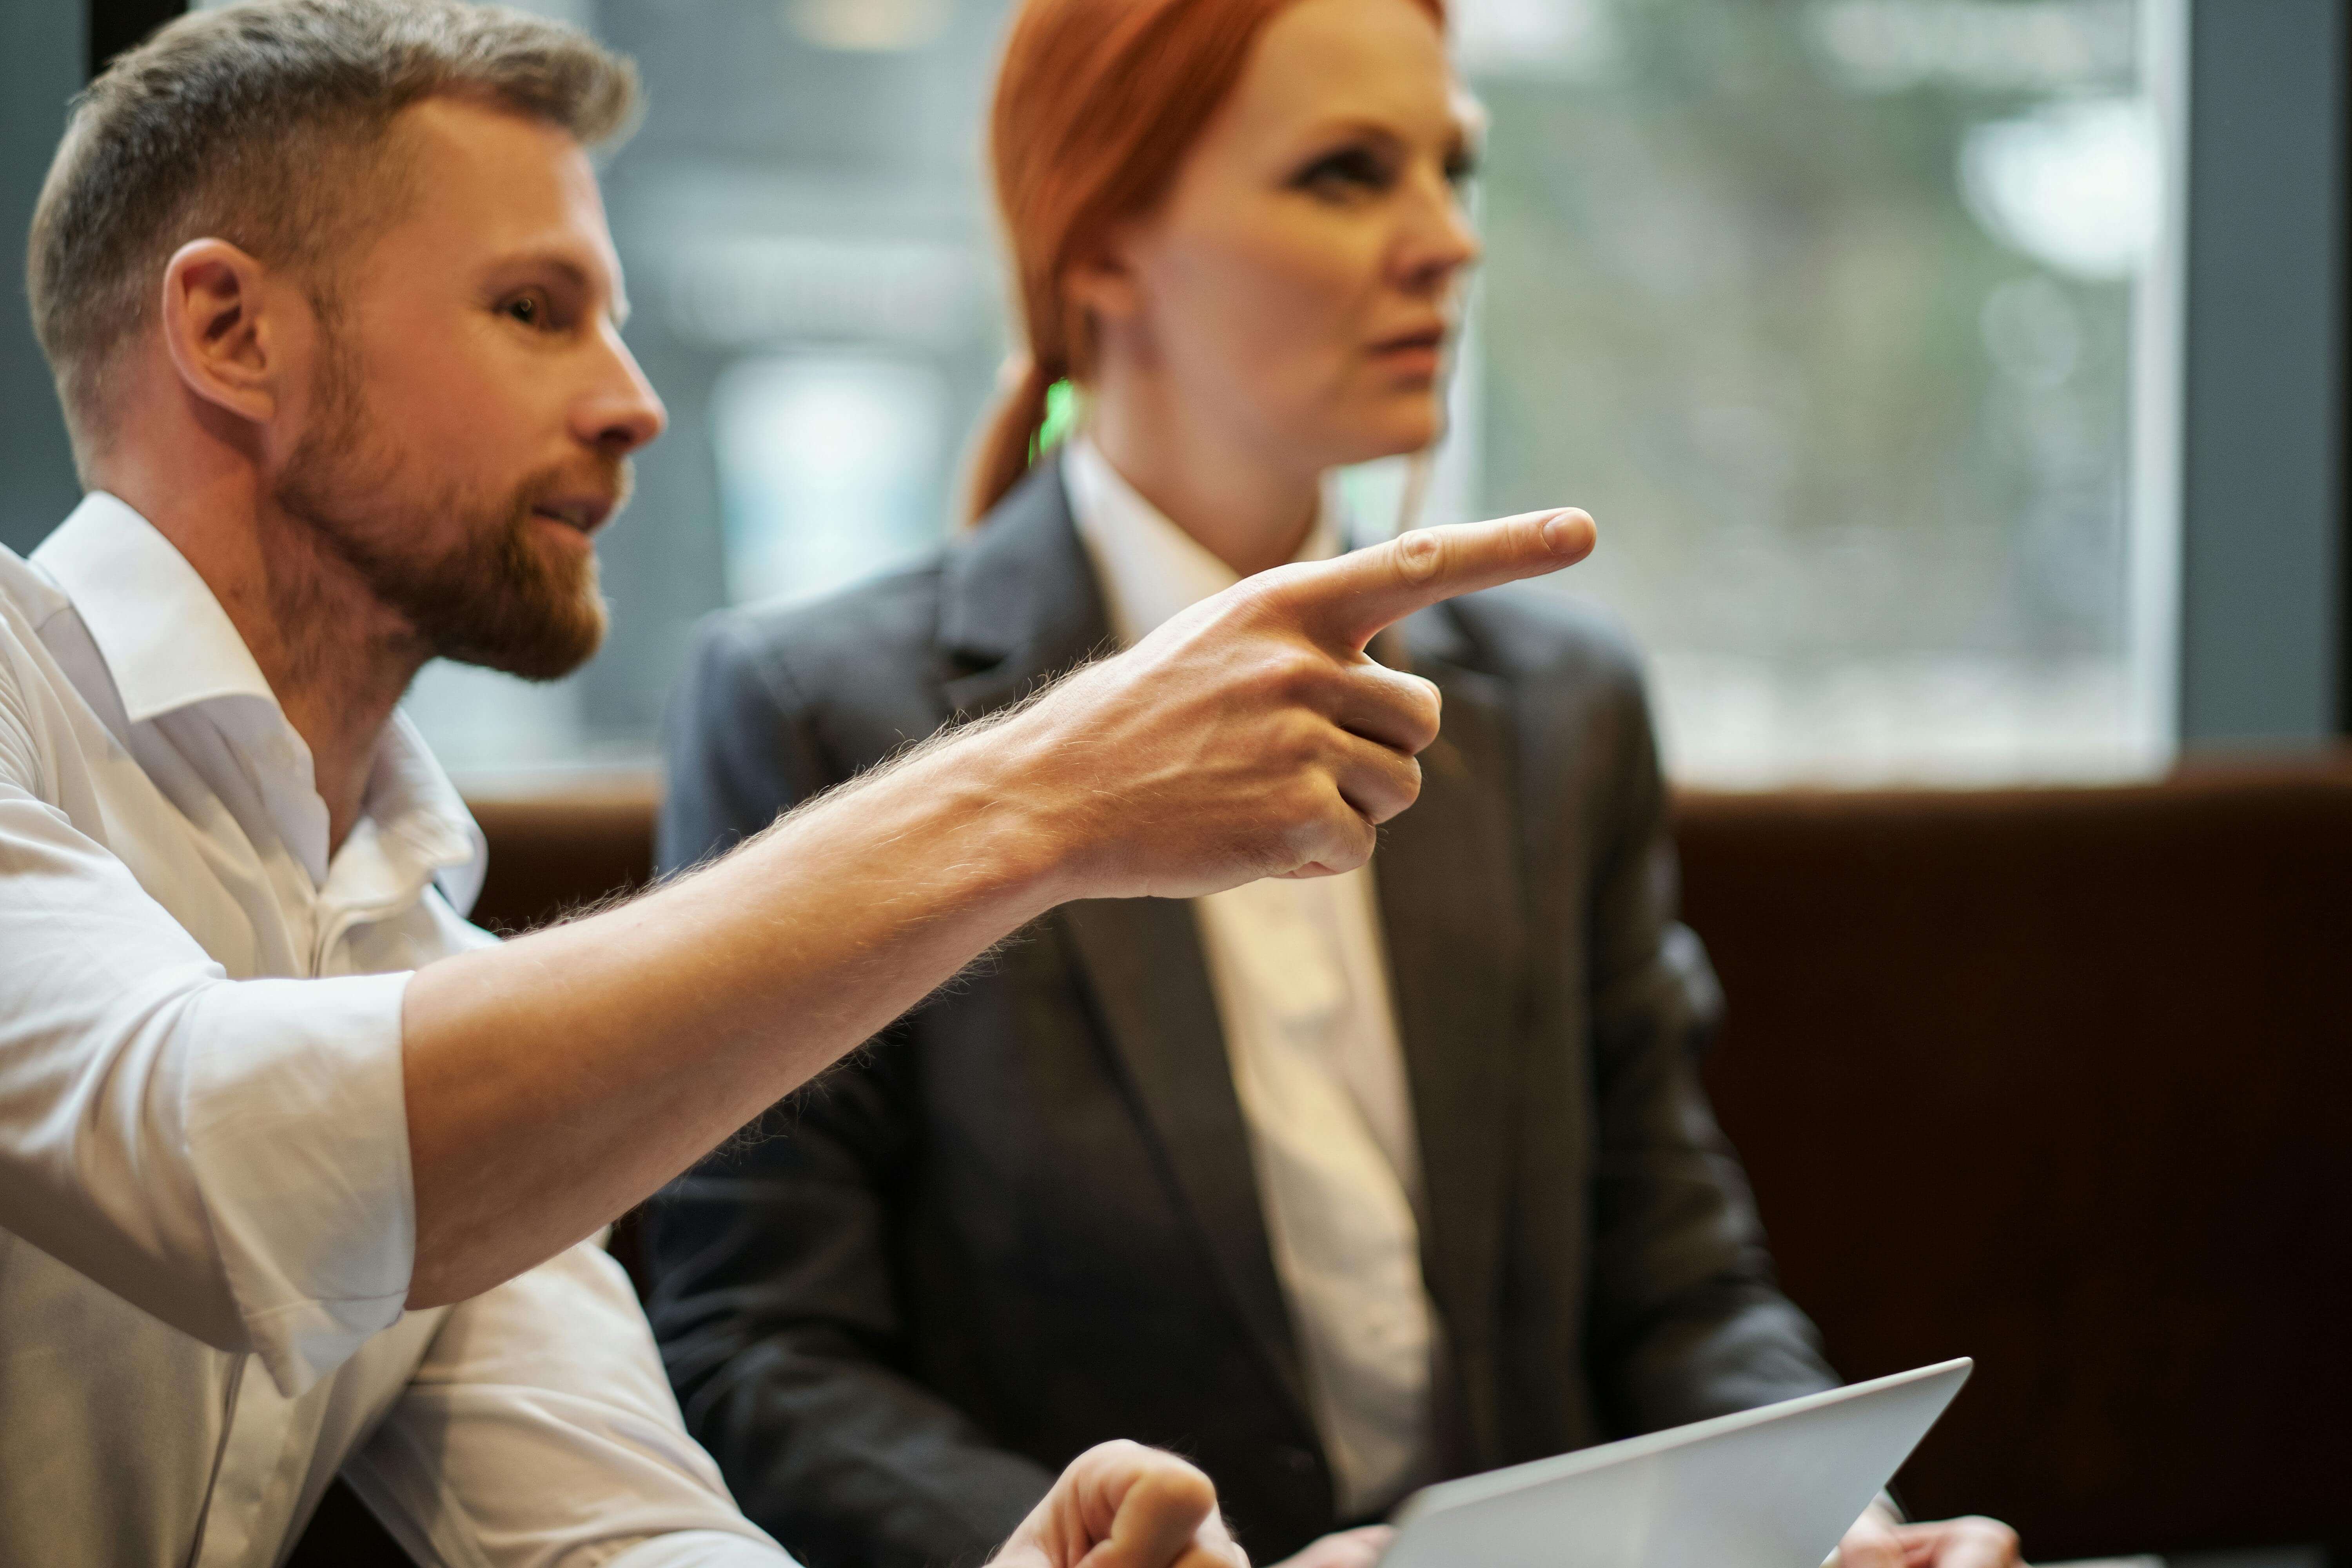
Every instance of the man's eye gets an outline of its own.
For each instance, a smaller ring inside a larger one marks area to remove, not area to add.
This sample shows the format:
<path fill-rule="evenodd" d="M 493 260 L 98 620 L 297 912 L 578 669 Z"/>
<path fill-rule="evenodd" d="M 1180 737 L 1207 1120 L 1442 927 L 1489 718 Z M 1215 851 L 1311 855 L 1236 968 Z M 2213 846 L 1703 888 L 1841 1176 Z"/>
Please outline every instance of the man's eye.
<path fill-rule="evenodd" d="M 1444 167 L 1444 175 L 1449 184 L 1458 188 L 1467 185 L 1475 179 L 1479 173 L 1479 162 L 1475 154 L 1465 153 L 1448 158 Z"/>
<path fill-rule="evenodd" d="M 523 325 L 536 327 L 546 325 L 550 313 L 546 301 L 536 293 L 515 296 L 508 300 L 501 308 L 504 313 Z"/>

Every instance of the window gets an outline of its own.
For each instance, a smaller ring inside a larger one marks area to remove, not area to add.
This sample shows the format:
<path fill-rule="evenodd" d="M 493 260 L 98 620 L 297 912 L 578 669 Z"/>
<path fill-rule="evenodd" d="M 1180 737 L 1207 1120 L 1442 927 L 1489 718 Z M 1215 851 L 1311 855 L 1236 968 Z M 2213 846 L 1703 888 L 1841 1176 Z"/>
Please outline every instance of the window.
<path fill-rule="evenodd" d="M 1669 763 L 1685 779 L 1738 784 L 1896 778 L 1971 781 L 2130 773 L 2166 754 L 2165 702 L 2136 664 L 2169 658 L 2133 596 L 2135 539 L 2135 356 L 2166 352 L 2147 340 L 2164 247 L 2165 133 L 2141 64 L 2179 17 L 2122 0 L 1491 0 L 1463 13 L 1458 52 L 1494 117 L 1482 215 L 1489 244 L 1466 420 L 1479 510 L 1502 512 L 1572 498 L 1601 519 L 1603 548 L 1571 584 L 1619 610 L 1650 654 Z"/>
<path fill-rule="evenodd" d="M 1560 584 L 1620 615 L 1649 658 L 1670 767 L 1694 783 L 1979 781 L 2117 775 L 2162 761 L 2170 745 L 2168 499 L 2177 481 L 2148 466 L 2177 395 L 2177 0 L 1454 0 L 1458 56 L 1494 119 L 1478 201 L 1488 249 L 1455 382 L 1455 419 L 1422 515 L 1431 521 L 1575 500 L 1601 519 L 1603 550 Z M 640 60 L 654 105 L 645 130 L 607 171 L 612 221 L 641 308 L 630 337 L 673 413 L 672 433 L 641 458 L 637 504 L 604 545 L 615 633 L 588 670 L 546 689 L 438 667 L 420 680 L 409 707 L 467 782 L 650 765 L 659 708 L 697 616 L 720 603 L 823 591 L 916 552 L 948 531 L 953 475 L 1006 342 L 977 144 L 1003 6 L 997 0 L 571 0 L 564 13 Z M 1403 489 L 1393 465 L 1350 478 L 1368 522 L 1385 523 Z"/>

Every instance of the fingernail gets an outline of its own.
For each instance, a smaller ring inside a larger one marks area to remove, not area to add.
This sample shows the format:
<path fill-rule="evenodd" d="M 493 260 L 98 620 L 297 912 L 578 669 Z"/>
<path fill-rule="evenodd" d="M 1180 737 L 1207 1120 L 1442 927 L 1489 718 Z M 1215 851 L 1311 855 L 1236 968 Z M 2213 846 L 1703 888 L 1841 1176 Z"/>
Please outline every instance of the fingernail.
<path fill-rule="evenodd" d="M 1542 526 L 1542 535 L 1547 546 L 1555 552 L 1564 553 L 1582 546 L 1586 542 L 1591 524 L 1590 516 L 1580 510 L 1570 509 L 1553 516 Z"/>

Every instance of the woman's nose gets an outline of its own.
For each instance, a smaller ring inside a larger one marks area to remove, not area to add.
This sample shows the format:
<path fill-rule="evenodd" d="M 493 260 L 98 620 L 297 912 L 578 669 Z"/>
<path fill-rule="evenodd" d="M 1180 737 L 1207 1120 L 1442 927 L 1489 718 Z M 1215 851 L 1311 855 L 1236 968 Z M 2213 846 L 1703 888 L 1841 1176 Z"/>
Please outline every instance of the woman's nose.
<path fill-rule="evenodd" d="M 1430 290 L 1440 289 L 1479 258 L 1483 248 L 1454 183 L 1439 176 L 1414 204 L 1400 256 L 1404 280 L 1409 288 Z"/>

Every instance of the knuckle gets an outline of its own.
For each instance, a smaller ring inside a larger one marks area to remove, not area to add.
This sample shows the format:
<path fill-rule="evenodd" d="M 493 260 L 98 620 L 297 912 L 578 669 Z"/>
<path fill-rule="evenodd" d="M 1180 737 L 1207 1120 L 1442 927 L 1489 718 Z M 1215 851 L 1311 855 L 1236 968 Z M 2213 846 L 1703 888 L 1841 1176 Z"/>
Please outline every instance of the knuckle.
<path fill-rule="evenodd" d="M 1326 662 L 1308 648 L 1287 643 L 1267 658 L 1265 667 L 1265 680 L 1273 694 L 1287 703 L 1303 704 L 1319 689 L 1328 673 Z"/>
<path fill-rule="evenodd" d="M 1412 690 L 1414 715 L 1425 730 L 1423 744 L 1434 738 L 1441 724 L 1443 713 L 1443 697 L 1439 689 L 1433 682 L 1416 677 Z"/>
<path fill-rule="evenodd" d="M 1370 815 L 1374 823 L 1384 823 L 1409 808 L 1418 798 L 1423 784 L 1421 769 L 1417 761 L 1409 757 L 1402 759 L 1401 764 L 1391 770 L 1382 781 L 1385 796 Z"/>
<path fill-rule="evenodd" d="M 1306 689 L 1318 686 L 1328 678 L 1330 667 L 1328 660 L 1316 650 L 1307 647 L 1293 644 L 1288 646 L 1281 661 L 1281 668 L 1287 681 L 1296 689 Z"/>
<path fill-rule="evenodd" d="M 1436 529 L 1424 528 L 1411 531 L 1397 537 L 1393 548 L 1399 573 L 1408 583 L 1417 585 L 1428 583 L 1439 574 L 1446 552 L 1444 538 Z"/>
<path fill-rule="evenodd" d="M 1276 728 L 1271 751 L 1279 763 L 1293 772 L 1321 758 L 1328 737 L 1328 726 L 1297 710 L 1289 710 L 1283 713 Z"/>
<path fill-rule="evenodd" d="M 1232 613 L 1251 623 L 1282 616 L 1289 607 L 1301 569 L 1295 564 L 1286 564 L 1255 574 L 1227 589 L 1224 597 Z"/>

